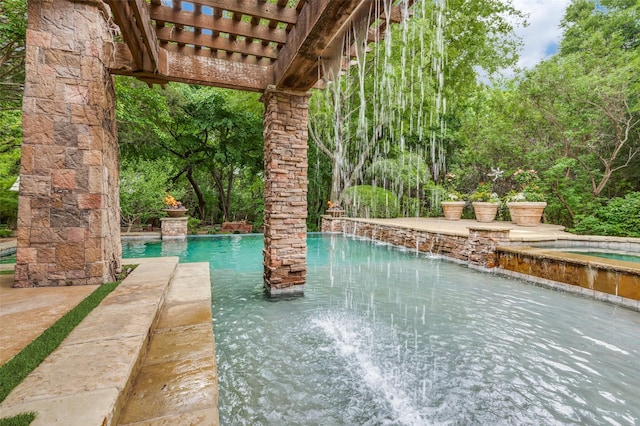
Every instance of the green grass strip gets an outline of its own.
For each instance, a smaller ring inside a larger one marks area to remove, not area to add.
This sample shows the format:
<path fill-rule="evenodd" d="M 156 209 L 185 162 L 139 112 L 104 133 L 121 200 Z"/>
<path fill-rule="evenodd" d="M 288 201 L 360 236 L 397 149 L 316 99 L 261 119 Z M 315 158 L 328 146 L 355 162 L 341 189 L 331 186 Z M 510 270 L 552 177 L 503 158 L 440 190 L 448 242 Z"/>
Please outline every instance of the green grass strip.
<path fill-rule="evenodd" d="M 30 424 L 36 417 L 36 413 L 32 412 L 28 412 L 30 413 L 25 413 L 19 414 L 15 416 L 4 418 L 0 418 L 0 426 L 26 426 Z"/>
<path fill-rule="evenodd" d="M 79 323 L 110 293 L 116 288 L 119 283 L 108 283 L 100 286 L 93 292 L 28 345 L 19 353 L 0 367 L 0 402 L 4 401 L 11 391 L 26 378 L 28 374 L 36 368 L 50 353 L 54 351 Z"/>
<path fill-rule="evenodd" d="M 0 275 L 12 275 L 14 274 L 14 270 L 0 270 Z"/>

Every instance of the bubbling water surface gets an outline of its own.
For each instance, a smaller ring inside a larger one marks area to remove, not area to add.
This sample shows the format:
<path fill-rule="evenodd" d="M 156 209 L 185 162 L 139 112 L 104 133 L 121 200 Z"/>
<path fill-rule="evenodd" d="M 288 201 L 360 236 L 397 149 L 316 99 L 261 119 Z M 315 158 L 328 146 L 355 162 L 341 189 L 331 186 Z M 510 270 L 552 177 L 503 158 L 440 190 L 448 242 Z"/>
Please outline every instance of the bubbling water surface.
<path fill-rule="evenodd" d="M 211 266 L 213 311 L 220 390 L 220 424 L 249 425 L 399 425 L 466 424 L 491 425 L 555 424 L 632 425 L 640 423 L 640 314 L 619 307 L 480 272 L 434 257 L 371 242 L 334 235 L 310 235 L 308 239 L 308 274 L 304 298 L 274 299 L 266 297 L 262 288 L 262 236 L 189 239 L 182 243 L 129 243 L 124 246 L 125 257 L 179 255 L 182 261 L 209 261 Z"/>

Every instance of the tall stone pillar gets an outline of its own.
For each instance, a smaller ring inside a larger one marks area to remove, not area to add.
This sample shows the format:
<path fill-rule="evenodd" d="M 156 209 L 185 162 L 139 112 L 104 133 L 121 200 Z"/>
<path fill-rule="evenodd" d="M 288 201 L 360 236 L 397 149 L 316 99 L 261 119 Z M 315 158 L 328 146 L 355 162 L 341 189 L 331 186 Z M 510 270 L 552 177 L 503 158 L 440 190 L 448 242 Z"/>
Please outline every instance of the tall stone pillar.
<path fill-rule="evenodd" d="M 26 57 L 26 78 L 23 105 L 23 137 L 19 203 L 18 242 L 15 275 L 16 287 L 97 284 L 113 280 L 120 267 L 121 250 L 119 220 L 118 172 L 119 167 L 115 112 L 115 96 L 113 80 L 105 66 L 104 46 L 113 40 L 105 19 L 108 14 L 102 0 L 29 0 Z"/>
<path fill-rule="evenodd" d="M 307 193 L 308 182 L 307 177 L 308 100 L 310 95 L 306 92 L 287 93 L 270 86 L 265 93 L 262 99 L 265 105 L 264 124 L 265 209 L 264 242 L 264 275 L 265 287 L 271 295 L 303 293 L 306 279 L 306 239 Z"/>

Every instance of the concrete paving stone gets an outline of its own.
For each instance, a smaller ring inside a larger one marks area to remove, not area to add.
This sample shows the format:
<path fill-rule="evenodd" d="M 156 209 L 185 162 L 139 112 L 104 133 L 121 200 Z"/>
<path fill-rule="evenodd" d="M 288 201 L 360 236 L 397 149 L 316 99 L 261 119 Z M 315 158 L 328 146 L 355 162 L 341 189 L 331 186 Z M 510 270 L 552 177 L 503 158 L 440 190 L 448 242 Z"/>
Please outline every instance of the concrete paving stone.
<path fill-rule="evenodd" d="M 77 395 L 45 399 L 9 406 L 1 406 L 0 417 L 11 416 L 26 412 L 36 412 L 37 416 L 30 426 L 49 426 L 55 424 L 70 426 L 79 426 L 112 424 L 116 408 L 114 403 L 118 398 L 119 390 L 115 388 L 108 388 Z"/>
<path fill-rule="evenodd" d="M 163 363 L 185 359 L 205 357 L 214 353 L 213 337 L 213 328 L 211 323 L 206 323 L 193 326 L 180 327 L 157 331 L 152 337 L 144 363 L 145 365 Z"/>
<path fill-rule="evenodd" d="M 124 389 L 129 381 L 144 342 L 139 336 L 117 339 L 69 345 L 63 344 L 43 361 L 19 386 L 14 389 L 3 403 L 3 405 L 13 405 L 48 398 L 67 396 L 109 388 Z"/>
<path fill-rule="evenodd" d="M 197 280 L 193 278 L 175 278 L 172 283 L 166 298 L 168 303 L 185 303 L 206 300 L 211 300 L 211 289 L 210 284 L 206 285 L 202 285 L 202 281 L 205 279 L 209 283 L 209 275 L 206 278 Z"/>
<path fill-rule="evenodd" d="M 143 263 L 137 266 L 137 267 L 125 280 L 131 284 L 138 283 L 153 282 L 161 280 L 169 280 L 173 275 L 178 261 L 171 261 L 172 258 L 165 262 L 159 262 Z"/>
<path fill-rule="evenodd" d="M 218 402 L 216 373 L 214 365 L 211 361 L 213 351 L 208 357 L 178 360 L 178 361 L 143 366 L 133 386 L 131 395 L 120 419 L 119 424 L 128 424 L 150 419 L 185 413 L 191 413 L 217 406 Z"/>
<path fill-rule="evenodd" d="M 155 304 L 126 304 L 122 305 L 114 304 L 106 305 L 91 312 L 83 321 L 80 327 L 78 327 L 65 339 L 65 344 L 75 344 L 100 340 L 114 339 L 118 339 L 135 336 L 139 336 L 145 340 L 149 334 L 159 307 Z"/>
<path fill-rule="evenodd" d="M 208 279 L 210 274 L 208 262 L 195 262 L 191 263 L 183 263 L 178 265 L 175 276 L 176 279 L 188 278 L 205 277 Z"/>
<path fill-rule="evenodd" d="M 211 304 L 209 300 L 203 300 L 189 303 L 172 303 L 166 302 L 160 315 L 156 330 L 166 329 L 185 326 L 194 325 L 211 322 Z"/>
<path fill-rule="evenodd" d="M 0 275 L 0 324 L 6 325 L 0 328 L 0 364 L 4 363 L 13 357 L 32 341 L 97 288 L 96 286 L 53 287 L 43 288 L 13 288 L 13 275 Z"/>
<path fill-rule="evenodd" d="M 211 408 L 202 410 L 183 413 L 145 420 L 139 422 L 124 424 L 120 423 L 121 426 L 173 426 L 177 425 L 184 426 L 215 426 L 219 425 L 219 413 L 217 408 Z"/>
<path fill-rule="evenodd" d="M 115 304 L 135 304 L 133 305 L 154 303 L 157 304 L 162 301 L 166 293 L 169 280 L 170 279 L 166 278 L 162 280 L 151 281 L 143 283 L 136 283 L 124 282 L 103 300 L 102 304 L 106 305 Z"/>

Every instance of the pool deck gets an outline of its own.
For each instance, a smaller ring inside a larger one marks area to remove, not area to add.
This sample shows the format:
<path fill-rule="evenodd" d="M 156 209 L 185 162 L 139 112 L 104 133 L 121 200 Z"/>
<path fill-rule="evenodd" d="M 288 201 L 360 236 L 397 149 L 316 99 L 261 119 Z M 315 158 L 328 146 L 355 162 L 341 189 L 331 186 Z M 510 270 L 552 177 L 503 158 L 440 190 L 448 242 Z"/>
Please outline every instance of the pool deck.
<path fill-rule="evenodd" d="M 217 403 L 218 399 L 217 373 L 212 325 L 210 281 L 207 263 L 179 264 L 175 256 L 159 259 L 128 259 L 126 263 L 139 263 L 138 268 L 84 320 L 63 343 L 0 404 L 0 417 L 27 411 L 37 411 L 39 415 L 32 425 L 46 425 L 58 422 L 68 425 L 91 425 L 114 424 L 128 425 L 219 424 Z M 94 290 L 96 286 L 12 289 L 13 276 L 5 273 L 0 278 L 0 364 L 11 358 L 32 340 Z M 515 244 L 557 240 L 621 241 L 625 238 L 578 236 L 565 232 L 561 226 L 544 224 L 537 227 L 523 227 L 507 222 L 480 223 L 474 220 L 448 221 L 440 218 L 348 219 L 356 223 L 361 221 L 453 235 L 469 235 L 469 228 L 509 229 L 510 240 Z M 15 239 L 2 239 L 0 243 L 0 252 L 15 250 Z M 13 265 L 0 265 L 0 271 L 13 269 Z"/>

